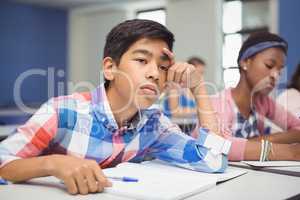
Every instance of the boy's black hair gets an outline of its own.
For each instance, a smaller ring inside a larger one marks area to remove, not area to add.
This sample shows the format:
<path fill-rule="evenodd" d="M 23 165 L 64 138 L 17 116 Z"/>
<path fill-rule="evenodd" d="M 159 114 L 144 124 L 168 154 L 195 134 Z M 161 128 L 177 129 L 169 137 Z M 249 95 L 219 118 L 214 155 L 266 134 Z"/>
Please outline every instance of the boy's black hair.
<path fill-rule="evenodd" d="M 118 65 L 122 56 L 130 47 L 133 44 L 138 40 L 143 38 L 156 39 L 160 39 L 167 43 L 170 50 L 173 48 L 174 36 L 166 27 L 159 23 L 154 21 L 148 20 L 136 19 L 131 20 L 127 20 L 119 24 L 112 29 L 107 35 L 104 50 L 103 58 L 107 57 L 111 57 L 116 63 Z M 105 80 L 105 87 L 107 88 L 109 84 L 109 80 Z"/>
<path fill-rule="evenodd" d="M 293 74 L 289 84 L 287 88 L 293 88 L 299 91 L 300 93 L 300 62 L 299 62 L 295 71 Z"/>
<path fill-rule="evenodd" d="M 284 39 L 277 35 L 269 32 L 256 32 L 252 34 L 243 42 L 243 43 L 241 48 L 239 52 L 239 55 L 237 61 L 239 67 L 239 62 L 241 57 L 246 50 L 251 47 L 257 44 L 264 42 L 274 41 L 275 42 L 281 42 L 285 43 L 286 47 L 285 49 L 283 46 L 277 46 L 282 49 L 285 54 L 287 54 L 288 46 L 288 44 Z M 252 56 L 250 57 L 252 57 L 256 55 L 256 54 Z"/>
<path fill-rule="evenodd" d="M 194 57 L 190 57 L 187 61 L 187 63 L 194 65 L 198 63 L 204 65 L 206 65 L 205 61 L 201 58 L 200 57 L 192 56 Z"/>

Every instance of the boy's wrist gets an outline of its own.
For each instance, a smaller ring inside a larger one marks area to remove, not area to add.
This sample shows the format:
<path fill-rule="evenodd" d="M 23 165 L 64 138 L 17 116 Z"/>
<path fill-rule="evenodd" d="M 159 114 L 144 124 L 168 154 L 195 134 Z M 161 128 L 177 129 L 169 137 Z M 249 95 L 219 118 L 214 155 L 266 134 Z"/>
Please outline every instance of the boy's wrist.
<path fill-rule="evenodd" d="M 44 162 L 43 170 L 44 168 L 44 173 L 47 175 L 52 175 L 52 177 L 55 173 L 55 167 L 54 160 L 56 159 L 57 155 L 51 155 L 47 156 L 44 156 L 44 160 L 43 164 Z"/>
<path fill-rule="evenodd" d="M 192 88 L 190 88 L 191 91 L 196 101 L 200 101 L 201 99 L 209 97 L 208 96 L 207 91 L 204 83 L 202 82 L 196 86 Z"/>
<path fill-rule="evenodd" d="M 193 95 L 195 96 L 201 94 L 201 95 L 205 94 L 206 96 L 207 92 L 206 94 L 206 89 L 204 83 L 201 81 L 199 84 L 191 88 L 190 89 Z"/>

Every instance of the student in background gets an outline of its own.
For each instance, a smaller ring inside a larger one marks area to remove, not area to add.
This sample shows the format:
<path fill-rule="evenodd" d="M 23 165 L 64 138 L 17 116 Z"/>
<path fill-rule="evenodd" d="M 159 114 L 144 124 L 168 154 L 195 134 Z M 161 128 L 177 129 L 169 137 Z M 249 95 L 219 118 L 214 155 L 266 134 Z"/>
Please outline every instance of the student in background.
<path fill-rule="evenodd" d="M 102 191 L 104 187 L 112 186 L 100 169 L 110 167 L 126 161 L 139 162 L 149 155 L 185 168 L 207 172 L 223 172 L 227 166 L 227 154 L 230 147 L 230 142 L 202 128 L 198 129 L 202 137 L 194 139 L 182 133 L 179 128 L 175 125 L 157 109 L 151 109 L 150 106 L 154 103 L 167 82 L 172 82 L 190 88 L 200 108 L 202 104 L 201 97 L 206 94 L 206 90 L 200 79 L 201 72 L 191 64 L 175 62 L 172 50 L 174 35 L 162 25 L 154 21 L 134 19 L 126 21 L 113 28 L 107 36 L 102 64 L 105 83 L 91 92 L 74 94 L 51 99 L 39 109 L 35 115 L 24 125 L 18 128 L 17 132 L 5 140 L 0 145 L 0 176 L 10 181 L 16 182 L 25 181 L 32 178 L 46 176 L 54 176 L 62 180 L 71 194 L 84 194 Z M 213 145 L 208 141 L 215 141 Z"/>
<path fill-rule="evenodd" d="M 160 102 L 164 113 L 167 116 L 174 122 L 178 124 L 182 131 L 189 135 L 195 127 L 197 123 L 197 108 L 194 96 L 188 88 L 183 88 L 179 86 L 177 87 L 175 86 L 166 91 L 162 97 Z M 200 112 L 203 111 L 202 117 L 205 122 L 206 126 L 211 128 L 210 124 L 216 123 L 216 117 L 212 114 L 203 114 L 206 113 L 213 113 L 209 111 L 212 110 L 209 99 L 207 99 L 205 110 L 199 110 Z M 205 68 L 205 64 L 204 60 L 198 57 L 190 57 L 187 62 L 195 66 L 201 73 L 201 77 L 198 79 L 202 79 L 204 72 Z M 214 131 L 218 131 L 216 128 Z"/>
<path fill-rule="evenodd" d="M 299 63 L 286 90 L 281 93 L 277 98 L 276 101 L 280 104 L 286 109 L 292 113 L 299 118 L 300 118 L 300 63 Z"/>
<path fill-rule="evenodd" d="M 235 88 L 225 89 L 220 93 L 212 97 L 212 103 L 219 116 L 219 126 L 224 137 L 232 141 L 232 146 L 229 155 L 229 159 L 234 161 L 245 160 L 300 160 L 300 120 L 286 110 L 281 106 L 276 104 L 268 95 L 275 86 L 281 71 L 285 64 L 288 45 L 286 41 L 277 35 L 266 32 L 261 32 L 250 35 L 243 44 L 240 50 L 237 62 L 240 70 L 240 79 L 238 84 Z M 266 123 L 267 118 L 284 130 L 283 132 L 270 134 L 270 129 Z M 194 131 L 193 136 L 197 137 L 198 133 Z"/>
<path fill-rule="evenodd" d="M 201 73 L 204 75 L 206 64 L 205 62 L 202 58 L 194 56 L 192 57 L 190 57 L 187 61 L 187 63 L 194 65 L 196 68 L 200 69 Z"/>

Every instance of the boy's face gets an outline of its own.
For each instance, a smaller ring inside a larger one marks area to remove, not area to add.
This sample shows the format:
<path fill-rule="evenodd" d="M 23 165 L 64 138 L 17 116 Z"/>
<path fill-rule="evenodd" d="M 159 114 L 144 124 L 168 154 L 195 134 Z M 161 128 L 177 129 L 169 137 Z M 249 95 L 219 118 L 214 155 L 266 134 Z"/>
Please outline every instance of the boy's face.
<path fill-rule="evenodd" d="M 120 60 L 119 66 L 116 67 L 116 71 L 114 77 L 114 79 L 111 83 L 119 95 L 121 100 L 128 103 L 128 106 L 134 106 L 143 109 L 148 107 L 152 105 L 156 100 L 159 97 L 160 93 L 164 87 L 167 75 L 167 70 L 171 63 L 170 59 L 167 55 L 163 53 L 163 48 L 168 48 L 168 46 L 163 40 L 157 39 L 153 39 L 143 38 L 138 40 L 133 44 L 130 47 L 122 56 Z"/>

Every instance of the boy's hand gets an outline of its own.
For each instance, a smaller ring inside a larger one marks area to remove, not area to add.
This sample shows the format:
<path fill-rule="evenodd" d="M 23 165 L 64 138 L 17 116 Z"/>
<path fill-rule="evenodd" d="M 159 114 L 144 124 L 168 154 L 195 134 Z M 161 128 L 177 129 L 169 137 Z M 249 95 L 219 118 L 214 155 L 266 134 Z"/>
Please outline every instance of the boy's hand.
<path fill-rule="evenodd" d="M 175 62 L 174 54 L 169 50 L 166 48 L 164 48 L 163 51 L 169 58 L 171 63 L 171 65 L 168 70 L 167 77 L 167 82 L 175 83 L 180 85 L 181 87 L 188 88 L 192 90 L 196 88 L 198 86 L 203 82 L 203 78 L 202 73 L 200 69 L 196 68 L 192 65 L 185 62 L 181 63 L 182 62 Z"/>
<path fill-rule="evenodd" d="M 69 193 L 72 194 L 78 194 L 76 193 L 85 194 L 99 192 L 103 191 L 104 187 L 111 187 L 112 185 L 105 176 L 97 162 L 93 160 L 89 160 L 63 155 L 53 155 L 49 157 L 48 168 L 49 174 L 54 176 L 62 180 L 66 186 Z"/>

